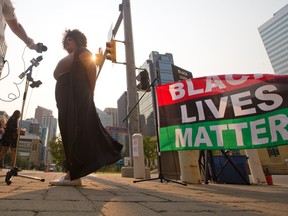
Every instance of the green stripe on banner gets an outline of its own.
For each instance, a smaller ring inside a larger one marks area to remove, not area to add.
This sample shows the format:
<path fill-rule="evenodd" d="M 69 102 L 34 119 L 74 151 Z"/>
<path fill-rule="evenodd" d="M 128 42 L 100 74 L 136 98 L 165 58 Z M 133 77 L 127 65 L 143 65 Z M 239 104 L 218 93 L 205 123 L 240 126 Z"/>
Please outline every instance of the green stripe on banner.
<path fill-rule="evenodd" d="M 274 147 L 281 145 L 287 145 L 288 141 L 288 108 L 286 108 L 256 116 L 246 117 L 234 119 L 215 121 L 179 125 L 160 128 L 160 151 L 185 150 L 222 150 L 227 149 L 231 150 L 242 149 L 248 149 Z"/>

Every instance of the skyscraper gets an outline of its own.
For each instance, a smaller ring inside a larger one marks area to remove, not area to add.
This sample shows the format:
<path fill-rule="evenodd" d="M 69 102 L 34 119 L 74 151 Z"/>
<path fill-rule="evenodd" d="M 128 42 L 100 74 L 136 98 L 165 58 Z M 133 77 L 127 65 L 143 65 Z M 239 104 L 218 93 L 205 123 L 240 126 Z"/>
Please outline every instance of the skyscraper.
<path fill-rule="evenodd" d="M 42 122 L 42 117 L 45 116 L 52 116 L 53 114 L 52 110 L 50 110 L 40 106 L 37 106 L 36 110 L 35 111 L 35 117 L 33 118 L 37 119 L 38 122 L 41 126 Z"/>
<path fill-rule="evenodd" d="M 126 119 L 128 113 L 127 110 L 128 103 L 127 102 L 127 91 L 125 91 L 120 97 L 117 101 L 118 120 L 118 125 L 119 127 L 123 127 L 128 128 L 128 120 L 125 120 L 125 117 Z"/>
<path fill-rule="evenodd" d="M 110 115 L 111 115 L 112 119 L 112 125 L 109 126 L 118 126 L 118 113 L 117 108 L 105 108 L 104 111 L 105 112 Z"/>
<path fill-rule="evenodd" d="M 261 36 L 264 45 L 272 66 L 274 73 L 279 74 L 288 74 L 288 4 L 274 14 L 272 18 L 259 27 L 258 30 Z"/>
<path fill-rule="evenodd" d="M 149 59 L 145 61 L 141 68 L 147 70 L 150 78 L 150 84 L 156 79 L 158 80 L 153 83 L 156 85 L 161 85 L 177 81 L 180 79 L 188 78 L 192 78 L 192 73 L 187 71 L 174 65 L 173 56 L 171 53 L 160 54 L 156 51 L 152 51 L 150 55 L 149 54 Z M 144 93 L 145 92 L 139 92 L 139 98 L 143 97 L 142 98 L 139 103 L 140 115 L 139 119 L 140 123 L 140 129 L 141 133 L 145 136 L 156 136 L 155 118 L 154 109 L 154 104 L 152 95 L 152 91 Z M 185 71 L 185 75 L 183 75 L 183 78 L 179 77 L 178 70 L 183 72 Z"/>

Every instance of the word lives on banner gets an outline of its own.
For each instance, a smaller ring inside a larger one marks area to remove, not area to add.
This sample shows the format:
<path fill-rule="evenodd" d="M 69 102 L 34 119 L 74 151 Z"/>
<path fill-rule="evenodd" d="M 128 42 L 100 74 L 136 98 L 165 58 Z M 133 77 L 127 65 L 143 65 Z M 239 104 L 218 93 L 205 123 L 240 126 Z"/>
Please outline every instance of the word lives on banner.
<path fill-rule="evenodd" d="M 199 150 L 250 149 L 271 147 L 288 144 L 288 75 L 258 74 L 235 74 L 233 75 L 222 75 L 188 79 L 156 87 L 156 93 L 157 97 L 159 129 L 160 151 L 183 150 Z"/>

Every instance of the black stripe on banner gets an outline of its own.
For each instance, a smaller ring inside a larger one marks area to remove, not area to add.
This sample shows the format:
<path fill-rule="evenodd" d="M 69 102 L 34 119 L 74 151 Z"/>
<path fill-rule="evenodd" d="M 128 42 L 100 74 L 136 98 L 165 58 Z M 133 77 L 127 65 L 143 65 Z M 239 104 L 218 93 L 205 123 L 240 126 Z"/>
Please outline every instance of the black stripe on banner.
<path fill-rule="evenodd" d="M 210 96 L 190 100 L 176 104 L 159 107 L 159 115 L 160 127 L 165 127 L 173 125 L 188 124 L 207 121 L 211 121 L 225 119 L 241 118 L 242 117 L 257 115 L 283 108 L 288 107 L 288 78 L 277 78 L 279 79 L 274 79 L 251 86 Z M 237 100 L 237 97 L 241 104 L 247 102 L 247 104 L 242 104 L 239 111 L 235 111 L 236 107 L 232 102 Z M 220 102 L 222 100 L 223 111 L 221 114 L 219 111 Z M 250 111 L 247 115 L 241 110 Z M 257 96 L 255 95 L 257 91 Z"/>

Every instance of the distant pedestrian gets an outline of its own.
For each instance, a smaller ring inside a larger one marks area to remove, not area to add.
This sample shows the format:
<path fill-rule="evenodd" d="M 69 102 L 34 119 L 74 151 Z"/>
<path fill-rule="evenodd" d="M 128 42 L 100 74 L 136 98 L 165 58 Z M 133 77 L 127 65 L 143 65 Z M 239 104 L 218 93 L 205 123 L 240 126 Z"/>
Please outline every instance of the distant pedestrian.
<path fill-rule="evenodd" d="M 11 166 L 15 165 L 13 163 L 15 159 L 16 155 L 16 151 L 18 138 L 18 130 L 19 126 L 18 125 L 18 121 L 20 117 L 20 111 L 18 110 L 16 110 L 8 120 L 6 126 L 5 132 L 3 137 L 2 138 L 2 148 L 0 154 L 0 161 L 2 161 L 10 147 L 11 153 Z"/>
<path fill-rule="evenodd" d="M 4 139 L 2 139 L 4 135 L 6 126 L 6 121 L 7 123 L 6 119 L 2 118 L 1 120 L 0 118 L 0 153 L 2 148 L 2 143 Z M 3 157 L 2 160 L 0 162 L 0 166 L 1 168 L 4 164 L 3 165 L 4 159 Z"/>

